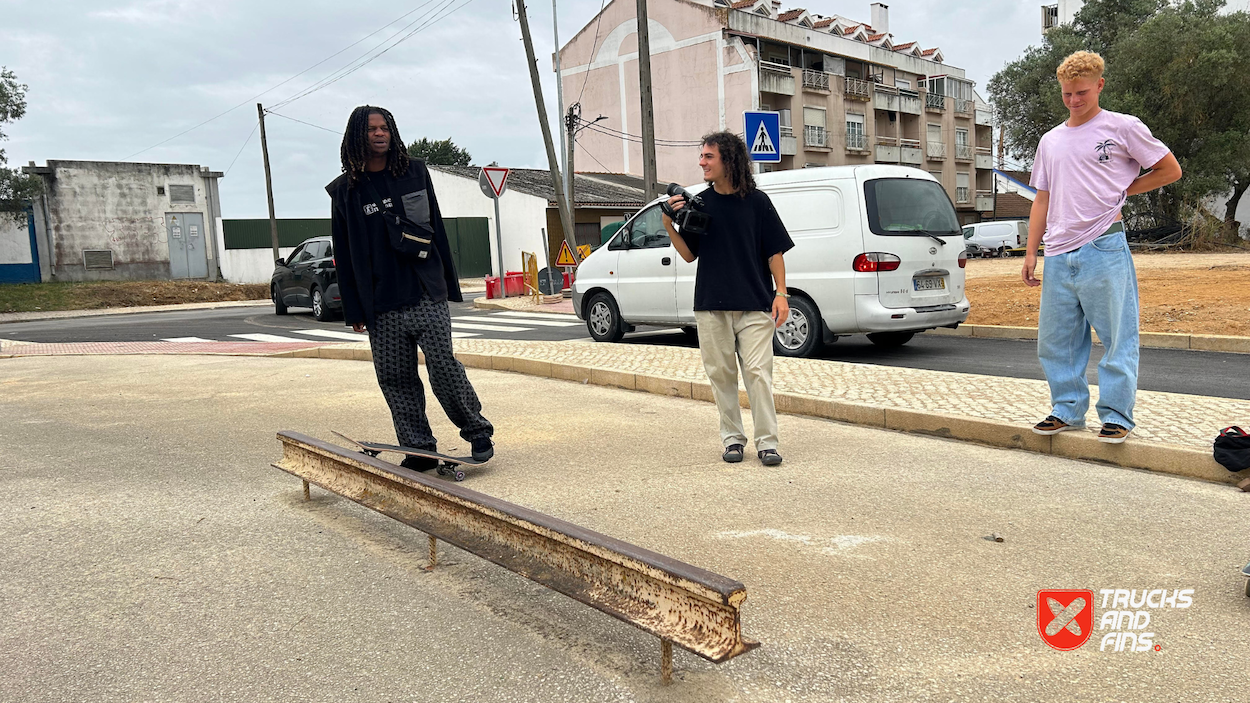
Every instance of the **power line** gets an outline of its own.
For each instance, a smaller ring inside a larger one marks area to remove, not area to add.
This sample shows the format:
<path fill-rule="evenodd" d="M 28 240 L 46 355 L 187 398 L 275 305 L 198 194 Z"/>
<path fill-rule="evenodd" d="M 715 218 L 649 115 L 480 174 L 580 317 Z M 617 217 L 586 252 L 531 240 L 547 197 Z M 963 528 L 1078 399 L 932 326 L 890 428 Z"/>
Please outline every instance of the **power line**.
<path fill-rule="evenodd" d="M 227 175 L 247 145 L 256 132 L 260 125 L 259 119 L 257 121 L 247 138 L 228 166 L 223 175 Z"/>
<path fill-rule="evenodd" d="M 337 136 L 341 136 L 341 132 L 304 121 L 281 114 L 269 109 L 265 109 L 266 114 L 271 114 L 279 117 L 324 131 L 328 132 Z"/>
<path fill-rule="evenodd" d="M 427 5 L 434 0 L 427 0 L 427 2 L 368 34 L 344 48 L 285 80 L 250 98 L 186 130 L 153 145 L 128 156 L 126 160 L 131 159 L 138 155 L 178 138 L 254 101 L 330 60 L 408 16 Z"/>
<path fill-rule="evenodd" d="M 405 34 L 386 48 L 371 56 L 369 54 L 401 34 L 422 19 L 419 18 L 353 61 L 322 79 L 308 88 L 274 105 L 275 108 L 280 108 L 329 86 L 362 68 L 413 36 L 435 24 L 470 4 L 474 0 L 466 0 L 459 5 L 449 10 L 446 9 L 456 0 L 447 0 L 428 16 L 426 22 Z M 428 0 L 427 5 L 435 0 Z"/>
<path fill-rule="evenodd" d="M 598 120 L 594 121 L 588 121 L 577 116 L 576 118 L 581 125 L 582 129 L 593 128 L 600 132 L 605 130 L 616 136 L 633 140 L 641 140 L 642 136 L 630 134 L 604 125 L 597 124 Z M 669 145 L 682 146 L 697 146 L 702 144 L 702 140 L 686 140 L 664 139 L 657 138 L 655 143 L 664 143 Z"/>
<path fill-rule="evenodd" d="M 612 171 L 591 153 L 582 143 L 575 138 L 574 141 L 582 146 L 583 151 L 599 164 L 603 168 L 605 173 L 611 173 Z"/>
<path fill-rule="evenodd" d="M 641 144 L 643 141 L 641 137 L 603 128 L 587 123 L 582 128 L 613 138 L 624 139 L 633 143 L 637 143 Z M 687 141 L 655 140 L 656 145 L 667 148 L 690 148 L 702 145 L 702 141 Z"/>
<path fill-rule="evenodd" d="M 592 43 L 592 47 L 583 80 L 583 85 L 579 93 L 579 98 L 575 102 L 580 103 L 584 93 L 588 80 L 589 73 L 594 60 L 594 55 L 597 45 L 597 41 L 599 37 L 600 25 L 606 0 L 601 0 L 601 6 L 596 19 L 595 37 Z M 555 50 L 560 51 L 559 46 Z"/>

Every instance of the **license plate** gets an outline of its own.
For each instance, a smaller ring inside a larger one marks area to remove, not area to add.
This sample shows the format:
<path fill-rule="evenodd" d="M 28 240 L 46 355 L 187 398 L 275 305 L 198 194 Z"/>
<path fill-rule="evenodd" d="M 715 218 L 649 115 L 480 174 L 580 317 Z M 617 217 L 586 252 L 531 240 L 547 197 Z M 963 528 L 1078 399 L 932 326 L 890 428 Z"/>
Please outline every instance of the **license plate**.
<path fill-rule="evenodd" d="M 945 290 L 945 281 L 943 277 L 935 276 L 917 277 L 913 279 L 914 289 L 916 291 L 941 290 Z"/>

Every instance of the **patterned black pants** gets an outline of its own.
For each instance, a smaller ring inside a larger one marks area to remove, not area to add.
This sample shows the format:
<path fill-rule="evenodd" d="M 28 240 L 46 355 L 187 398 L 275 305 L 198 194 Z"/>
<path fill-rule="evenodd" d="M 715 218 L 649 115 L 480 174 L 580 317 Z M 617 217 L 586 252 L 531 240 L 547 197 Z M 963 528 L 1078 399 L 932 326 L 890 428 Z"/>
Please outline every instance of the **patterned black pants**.
<path fill-rule="evenodd" d="M 437 450 L 437 444 L 428 422 L 424 389 L 418 374 L 418 346 L 424 352 L 426 368 L 434 394 L 448 417 L 460 430 L 461 437 L 467 441 L 493 435 L 493 426 L 481 415 L 481 404 L 467 377 L 464 367 L 453 356 L 449 310 L 447 302 L 434 302 L 424 295 L 417 305 L 379 314 L 368 330 L 377 380 L 392 413 L 397 439 L 401 445 L 418 449 Z"/>

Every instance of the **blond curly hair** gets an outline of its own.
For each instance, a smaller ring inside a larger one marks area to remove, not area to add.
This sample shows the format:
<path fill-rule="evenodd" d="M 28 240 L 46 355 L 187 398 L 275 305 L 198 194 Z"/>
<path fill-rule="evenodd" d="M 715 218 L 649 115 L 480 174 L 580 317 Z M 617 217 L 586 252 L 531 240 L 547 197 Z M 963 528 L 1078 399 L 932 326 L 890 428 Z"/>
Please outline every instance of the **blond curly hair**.
<path fill-rule="evenodd" d="M 1105 62 L 1099 54 L 1087 51 L 1078 51 L 1065 58 L 1056 71 L 1057 79 L 1062 82 L 1087 78 L 1101 78 L 1105 68 Z"/>

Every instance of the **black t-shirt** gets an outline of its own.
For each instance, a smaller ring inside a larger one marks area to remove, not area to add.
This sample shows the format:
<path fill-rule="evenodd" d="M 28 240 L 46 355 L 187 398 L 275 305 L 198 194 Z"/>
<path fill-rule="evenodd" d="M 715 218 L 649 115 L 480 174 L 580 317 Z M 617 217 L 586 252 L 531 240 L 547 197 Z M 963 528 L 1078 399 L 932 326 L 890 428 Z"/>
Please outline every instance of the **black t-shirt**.
<path fill-rule="evenodd" d="M 699 194 L 705 204 L 703 211 L 711 217 L 708 232 L 700 237 L 684 237 L 698 261 L 693 308 L 697 311 L 771 311 L 775 292 L 767 261 L 771 256 L 788 251 L 794 245 L 768 196 L 757 189 L 744 198 L 736 194 L 722 195 L 709 188 Z"/>
<path fill-rule="evenodd" d="M 369 243 L 373 282 L 373 306 L 375 314 L 391 311 L 418 304 L 424 291 L 416 269 L 417 263 L 416 259 L 397 252 L 391 245 L 384 221 L 377 209 L 399 209 L 402 213 L 402 207 L 395 198 L 393 186 L 395 180 L 388 170 L 365 173 L 373 189 L 368 188 L 365 183 L 360 184 L 360 197 L 366 213 L 365 218 Z M 441 263 L 437 248 L 431 248 L 430 259 L 441 269 Z"/>

